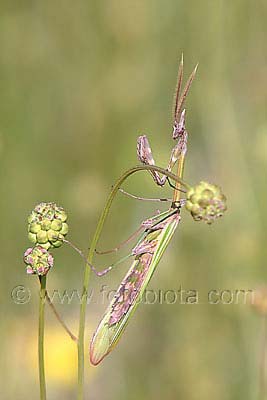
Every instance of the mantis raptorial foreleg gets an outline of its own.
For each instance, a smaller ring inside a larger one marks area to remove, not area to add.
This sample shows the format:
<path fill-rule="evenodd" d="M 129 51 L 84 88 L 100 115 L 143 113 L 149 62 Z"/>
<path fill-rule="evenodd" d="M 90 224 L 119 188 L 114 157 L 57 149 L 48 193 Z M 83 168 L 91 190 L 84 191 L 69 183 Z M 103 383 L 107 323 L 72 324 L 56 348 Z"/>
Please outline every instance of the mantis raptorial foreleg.
<path fill-rule="evenodd" d="M 172 150 L 169 162 L 166 169 L 167 171 L 171 171 L 177 161 L 181 155 L 185 153 L 186 149 L 187 137 L 187 133 L 185 129 L 184 123 L 185 109 L 181 115 L 181 119 L 183 116 L 183 121 L 180 125 L 179 129 L 180 135 L 177 143 Z M 146 135 L 140 135 L 137 140 L 137 154 L 139 161 L 146 165 L 155 165 L 155 163 L 150 145 Z M 156 184 L 163 187 L 167 180 L 167 175 L 160 176 L 158 172 L 154 171 L 150 171 L 151 174 Z"/>
<path fill-rule="evenodd" d="M 186 152 L 187 140 L 187 133 L 185 127 L 185 109 L 182 111 L 186 98 L 195 75 L 196 74 L 197 66 L 195 68 L 186 83 L 184 89 L 180 96 L 183 76 L 183 57 L 182 57 L 179 68 L 177 82 L 177 86 L 175 94 L 174 111 L 174 119 L 172 136 L 174 140 L 178 139 L 178 143 L 174 147 L 171 152 L 170 160 L 166 169 L 167 171 L 171 171 L 175 164 L 181 156 L 184 156 Z M 137 141 L 137 153 L 139 161 L 145 165 L 155 165 L 155 163 L 150 145 L 146 135 L 140 135 Z M 151 174 L 156 184 L 162 187 L 168 180 L 165 175 L 161 176 L 155 171 L 150 171 Z"/>
<path fill-rule="evenodd" d="M 146 136 L 147 135 L 142 135 L 138 137 L 137 142 L 137 154 L 139 161 L 145 165 L 150 165 L 154 166 L 155 162 L 153 157 L 151 148 L 148 140 Z M 178 145 L 176 145 L 172 151 L 170 160 L 168 165 L 166 169 L 170 171 L 175 163 L 179 157 Z M 157 185 L 162 186 L 166 183 L 167 177 L 166 175 L 160 176 L 158 172 L 154 171 L 150 171 L 151 174 L 154 180 Z"/>

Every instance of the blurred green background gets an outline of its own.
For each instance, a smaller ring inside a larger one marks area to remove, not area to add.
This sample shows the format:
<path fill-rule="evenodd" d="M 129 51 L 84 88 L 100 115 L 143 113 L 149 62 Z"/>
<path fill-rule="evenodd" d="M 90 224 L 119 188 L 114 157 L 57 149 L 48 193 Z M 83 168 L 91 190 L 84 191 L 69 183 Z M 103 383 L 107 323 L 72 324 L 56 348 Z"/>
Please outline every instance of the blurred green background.
<path fill-rule="evenodd" d="M 200 301 L 198 305 L 168 304 L 141 305 L 118 346 L 98 368 L 90 367 L 86 354 L 86 399 L 205 399 L 215 397 L 220 400 L 256 398 L 258 388 L 258 364 L 260 340 L 260 318 L 245 304 L 208 304 L 207 294 L 211 289 L 224 290 L 251 289 L 266 282 L 266 232 L 267 102 L 266 1 L 172 0 L 44 1 L 1 1 L 0 30 L 0 146 L 1 168 L 1 357 L 1 399 L 39 399 L 37 362 L 38 286 L 36 277 L 26 276 L 22 258 L 23 250 L 29 246 L 26 222 L 29 212 L 39 201 L 53 201 L 65 207 L 69 215 L 70 239 L 86 251 L 100 213 L 111 186 L 124 170 L 136 164 L 136 137 L 144 133 L 149 135 L 157 165 L 166 166 L 172 144 L 172 101 L 180 55 L 184 52 L 186 76 L 199 61 L 199 69 L 187 103 L 187 127 L 190 135 L 185 177 L 192 184 L 204 178 L 221 185 L 228 198 L 228 211 L 225 218 L 211 226 L 196 223 L 186 214 L 149 287 L 155 290 L 197 289 Z M 51 311 L 46 309 L 46 352 L 48 399 L 75 399 L 76 367 L 75 346 L 57 324 Z M 124 239 L 145 219 L 164 206 L 138 202 L 119 195 L 107 222 L 100 244 L 104 250 Z M 66 246 L 54 252 L 56 263 L 48 278 L 49 291 L 80 290 L 84 265 L 82 260 Z M 128 267 L 126 263 L 107 277 L 90 281 L 95 294 L 87 312 L 86 346 L 105 308 L 100 291 L 103 284 L 114 290 Z M 124 185 L 130 192 L 145 196 L 167 196 L 171 190 L 157 188 L 148 174 L 141 173 Z M 77 333 L 79 302 L 76 296 L 70 304 L 54 301 L 73 331 Z M 13 288 L 22 284 L 31 291 L 30 302 L 17 305 L 11 296 Z M 98 267 L 117 258 L 116 257 L 94 259 Z"/>

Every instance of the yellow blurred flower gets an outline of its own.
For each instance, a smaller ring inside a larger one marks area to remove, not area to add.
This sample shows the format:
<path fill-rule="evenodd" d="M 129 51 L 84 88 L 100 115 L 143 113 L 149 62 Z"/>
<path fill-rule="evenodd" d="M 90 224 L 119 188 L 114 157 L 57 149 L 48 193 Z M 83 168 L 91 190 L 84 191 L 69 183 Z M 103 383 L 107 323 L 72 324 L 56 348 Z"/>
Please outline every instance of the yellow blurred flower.
<path fill-rule="evenodd" d="M 77 374 L 76 366 L 77 362 L 77 353 L 75 344 L 61 327 L 47 325 L 45 329 L 45 365 L 47 382 L 49 382 L 60 385 L 69 386 L 75 386 Z M 38 354 L 37 341 L 33 340 L 31 344 L 31 351 L 30 349 L 31 356 L 29 360 L 31 364 L 31 368 L 38 369 Z"/>

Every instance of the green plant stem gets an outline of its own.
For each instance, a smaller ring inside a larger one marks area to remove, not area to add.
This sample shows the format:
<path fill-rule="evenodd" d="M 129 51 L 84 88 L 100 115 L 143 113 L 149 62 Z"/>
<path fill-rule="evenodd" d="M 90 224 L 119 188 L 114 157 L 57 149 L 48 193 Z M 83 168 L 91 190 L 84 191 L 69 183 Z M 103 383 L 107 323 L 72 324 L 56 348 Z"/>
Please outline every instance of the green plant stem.
<path fill-rule="evenodd" d="M 263 400 L 266 399 L 266 367 L 267 347 L 267 316 L 263 314 L 262 319 L 261 336 L 260 351 L 260 355 L 259 376 L 259 400 Z"/>
<path fill-rule="evenodd" d="M 39 324 L 38 345 L 39 367 L 39 373 L 40 393 L 40 400 L 46 400 L 46 389 L 45 376 L 44 353 L 44 314 L 45 308 L 46 286 L 46 276 L 42 276 L 41 278 L 40 276 L 40 284 L 39 307 Z"/>
<path fill-rule="evenodd" d="M 166 175 L 171 179 L 188 189 L 191 187 L 179 177 L 164 169 L 156 166 L 138 166 L 126 171 L 117 181 L 113 187 L 107 200 L 104 208 L 100 217 L 93 237 L 89 247 L 89 251 L 87 259 L 88 263 L 92 264 L 95 251 L 105 221 L 109 212 L 112 203 L 120 187 L 128 177 L 139 171 L 156 171 L 164 175 Z M 80 309 L 79 336 L 78 334 L 78 395 L 77 400 L 83 400 L 84 369 L 84 341 L 85 321 L 88 289 L 90 278 L 90 267 L 86 264 L 84 275 L 82 291 L 82 299 Z"/>

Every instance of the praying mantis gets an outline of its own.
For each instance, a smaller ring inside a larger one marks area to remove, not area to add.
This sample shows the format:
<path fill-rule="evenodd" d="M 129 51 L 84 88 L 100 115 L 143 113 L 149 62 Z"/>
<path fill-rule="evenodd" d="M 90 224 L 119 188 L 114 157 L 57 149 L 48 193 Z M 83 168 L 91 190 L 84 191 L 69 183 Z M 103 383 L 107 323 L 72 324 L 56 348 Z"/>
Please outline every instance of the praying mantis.
<path fill-rule="evenodd" d="M 167 181 L 174 190 L 170 208 L 168 210 L 154 216 L 143 223 L 143 232 L 136 245 L 132 248 L 131 255 L 133 259 L 132 263 L 105 312 L 92 338 L 90 345 L 90 360 L 93 365 L 99 364 L 112 350 L 118 342 L 126 327 L 130 319 L 134 313 L 152 276 L 175 232 L 180 221 L 180 212 L 185 202 L 181 197 L 181 186 L 177 181 L 174 187 L 166 175 L 161 175 L 156 171 L 151 169 L 150 174 L 157 185 L 164 186 Z M 183 107 L 188 93 L 195 76 L 197 68 L 196 66 L 187 81 L 182 91 L 183 71 L 183 57 L 179 66 L 176 91 L 175 93 L 173 127 L 172 138 L 177 141 L 172 151 L 166 170 L 171 172 L 177 163 L 177 176 L 182 179 L 187 148 L 188 135 L 185 125 L 185 115 L 186 111 Z M 140 162 L 145 165 L 154 166 L 155 164 L 150 145 L 146 135 L 141 135 L 137 141 L 137 155 Z M 106 273 L 111 267 L 102 272 Z"/>

